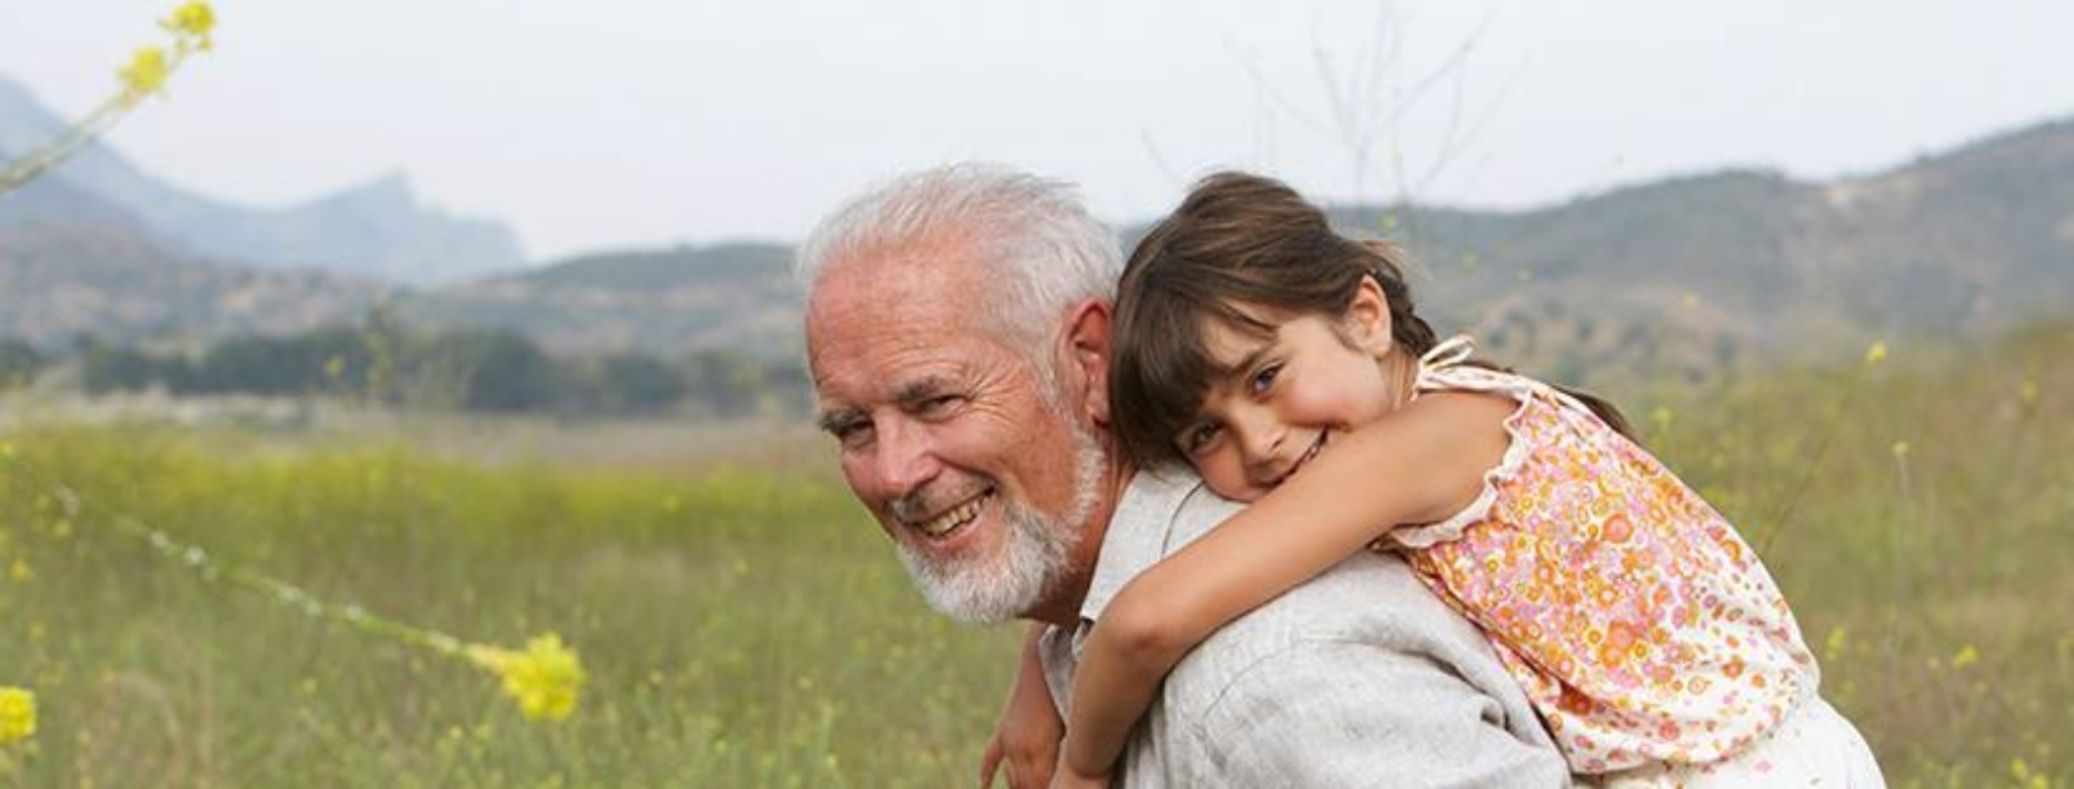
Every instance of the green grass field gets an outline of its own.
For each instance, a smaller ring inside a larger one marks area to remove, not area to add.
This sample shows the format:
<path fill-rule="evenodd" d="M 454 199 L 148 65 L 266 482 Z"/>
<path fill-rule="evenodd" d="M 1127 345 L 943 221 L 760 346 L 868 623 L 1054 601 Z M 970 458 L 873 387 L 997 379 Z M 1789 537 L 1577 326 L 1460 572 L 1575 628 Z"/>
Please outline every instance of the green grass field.
<path fill-rule="evenodd" d="M 333 435 L 315 440 L 142 425 L 18 427 L 0 435 L 0 682 L 36 692 L 39 733 L 0 752 L 0 786 L 965 786 L 1011 672 L 1016 630 L 960 627 L 924 608 L 871 521 L 830 474 L 826 445 L 758 446 L 735 463 L 723 447 L 677 462 L 486 462 L 408 442 Z M 1895 786 L 2074 785 L 2074 573 L 2074 327 L 2059 325 L 2012 334 L 1983 349 L 1893 347 L 1884 362 L 1781 371 L 1696 393 L 1601 392 L 1626 406 L 1654 449 L 1733 518 L 1763 554 L 1825 664 L 1825 694 L 1869 735 Z M 306 614 L 277 600 L 203 576 L 113 525 L 132 517 L 229 561 L 300 585 L 319 596 L 471 640 L 517 647 L 536 632 L 557 631 L 580 652 L 591 678 L 577 712 L 562 724 L 526 721 L 489 675 L 467 663 Z"/>

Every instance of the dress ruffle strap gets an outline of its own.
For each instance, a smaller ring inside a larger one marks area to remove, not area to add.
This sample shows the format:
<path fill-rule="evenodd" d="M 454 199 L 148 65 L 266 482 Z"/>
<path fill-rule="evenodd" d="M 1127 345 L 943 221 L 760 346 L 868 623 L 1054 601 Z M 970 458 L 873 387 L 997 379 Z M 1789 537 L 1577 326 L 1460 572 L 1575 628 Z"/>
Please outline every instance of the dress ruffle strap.
<path fill-rule="evenodd" d="M 1425 388 L 1433 373 L 1468 362 L 1473 356 L 1475 351 L 1475 341 L 1468 334 L 1456 334 L 1438 343 L 1419 358 L 1416 384 L 1421 388 Z"/>
<path fill-rule="evenodd" d="M 1548 397 L 1556 403 L 1579 413 L 1597 415 L 1591 408 L 1567 392 L 1543 382 L 1510 373 L 1470 366 L 1470 369 L 1483 374 L 1475 377 L 1484 385 L 1467 384 L 1461 376 L 1448 375 L 1473 359 L 1476 349 L 1475 340 L 1468 334 L 1456 334 L 1438 343 L 1419 358 L 1414 386 L 1415 392 L 1451 388 L 1468 388 L 1481 390 L 1506 389 L 1521 386 Z M 1506 385 L 1493 386 L 1490 381 L 1505 379 Z"/>

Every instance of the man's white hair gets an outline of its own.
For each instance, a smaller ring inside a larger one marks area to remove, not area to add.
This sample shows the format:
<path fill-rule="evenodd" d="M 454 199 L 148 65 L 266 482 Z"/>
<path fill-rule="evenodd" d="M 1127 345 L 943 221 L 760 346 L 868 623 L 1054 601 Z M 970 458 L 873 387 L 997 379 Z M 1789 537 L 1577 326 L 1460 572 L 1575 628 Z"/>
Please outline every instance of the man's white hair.
<path fill-rule="evenodd" d="M 1072 185 L 988 163 L 962 163 L 910 173 L 883 184 L 846 203 L 821 222 L 799 249 L 794 272 L 809 293 L 825 267 L 833 262 L 866 255 L 882 255 L 944 243 L 966 242 L 994 284 L 995 302 L 973 306 L 981 315 L 991 317 L 1009 340 L 1029 354 L 1048 379 L 1054 372 L 1050 353 L 1044 353 L 1068 306 L 1087 298 L 1113 299 L 1124 260 L 1114 233 L 1088 214 Z"/>

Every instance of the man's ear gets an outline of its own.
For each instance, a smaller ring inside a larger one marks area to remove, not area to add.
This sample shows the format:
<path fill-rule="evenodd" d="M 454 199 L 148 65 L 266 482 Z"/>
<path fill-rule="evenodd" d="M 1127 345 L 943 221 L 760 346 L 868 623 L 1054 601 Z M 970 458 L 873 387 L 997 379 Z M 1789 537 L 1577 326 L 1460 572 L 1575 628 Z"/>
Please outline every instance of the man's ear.
<path fill-rule="evenodd" d="M 1111 321 L 1113 306 L 1105 299 L 1094 298 L 1081 301 L 1068 311 L 1062 343 L 1061 384 L 1077 396 L 1083 411 L 1081 415 L 1097 426 L 1105 428 L 1109 425 L 1109 408 L 1107 379 L 1111 348 Z"/>
<path fill-rule="evenodd" d="M 1343 327 L 1349 340 L 1357 347 L 1380 359 L 1394 348 L 1393 325 L 1386 295 L 1378 281 L 1372 276 L 1363 276 L 1357 287 L 1357 291 L 1344 316 Z"/>

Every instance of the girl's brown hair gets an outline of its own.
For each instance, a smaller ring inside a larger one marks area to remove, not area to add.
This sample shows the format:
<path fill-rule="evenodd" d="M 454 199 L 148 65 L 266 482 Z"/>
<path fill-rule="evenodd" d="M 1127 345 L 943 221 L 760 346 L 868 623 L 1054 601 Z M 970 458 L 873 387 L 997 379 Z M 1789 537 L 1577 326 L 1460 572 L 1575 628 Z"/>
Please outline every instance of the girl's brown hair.
<path fill-rule="evenodd" d="M 1324 212 L 1278 181 L 1245 173 L 1223 172 L 1200 180 L 1178 209 L 1154 227 L 1134 249 L 1122 276 L 1116 305 L 1110 391 L 1114 431 L 1125 454 L 1143 467 L 1184 461 L 1174 439 L 1198 411 L 1209 388 L 1230 374 L 1207 352 L 1206 317 L 1247 335 L 1272 336 L 1276 327 L 1243 307 L 1340 317 L 1346 313 L 1363 277 L 1374 278 L 1386 296 L 1396 348 L 1416 359 L 1436 345 L 1436 334 L 1415 311 L 1397 247 L 1386 242 L 1351 240 L 1332 231 Z M 1580 392 L 1571 392 L 1620 433 L 1628 434 L 1627 422 L 1611 404 Z"/>

